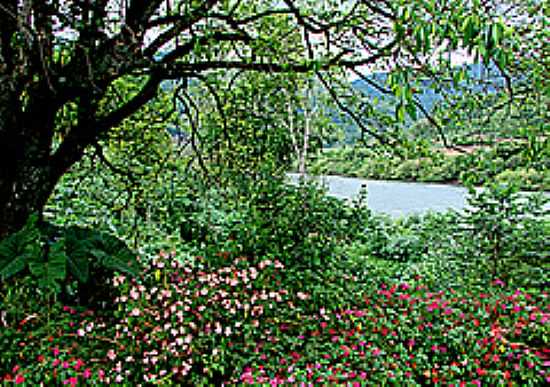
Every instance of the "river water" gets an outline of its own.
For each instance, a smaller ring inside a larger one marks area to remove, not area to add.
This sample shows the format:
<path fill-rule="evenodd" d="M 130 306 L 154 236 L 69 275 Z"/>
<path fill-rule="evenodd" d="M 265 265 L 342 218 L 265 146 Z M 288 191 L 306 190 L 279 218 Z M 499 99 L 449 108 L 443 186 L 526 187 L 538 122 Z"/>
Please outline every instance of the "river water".
<path fill-rule="evenodd" d="M 413 183 L 392 181 L 369 180 L 337 176 L 322 176 L 313 178 L 323 183 L 328 189 L 328 194 L 341 199 L 352 199 L 357 196 L 362 187 L 367 189 L 367 206 L 375 212 L 388 214 L 393 217 L 399 217 L 414 214 L 422 214 L 429 211 L 442 212 L 451 209 L 461 211 L 467 204 L 468 191 L 465 187 L 441 184 Z M 299 178 L 299 174 L 288 174 L 292 182 L 296 182 Z"/>

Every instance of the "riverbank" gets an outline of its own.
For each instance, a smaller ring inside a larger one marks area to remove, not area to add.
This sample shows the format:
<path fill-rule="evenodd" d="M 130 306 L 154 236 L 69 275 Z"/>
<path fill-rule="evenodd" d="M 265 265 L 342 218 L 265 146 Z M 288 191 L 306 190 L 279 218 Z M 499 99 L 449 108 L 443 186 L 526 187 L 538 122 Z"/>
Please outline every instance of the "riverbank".
<path fill-rule="evenodd" d="M 461 153 L 447 152 L 439 148 L 422 148 L 397 156 L 395 152 L 360 148 L 347 147 L 322 150 L 309 164 L 309 172 L 315 175 L 333 175 L 374 180 L 434 183 L 459 186 L 466 185 L 483 186 L 492 182 L 515 184 L 523 191 L 550 191 L 550 150 L 545 150 L 534 156 L 524 144 L 519 142 L 502 142 L 488 148 L 472 148 L 470 152 Z"/>

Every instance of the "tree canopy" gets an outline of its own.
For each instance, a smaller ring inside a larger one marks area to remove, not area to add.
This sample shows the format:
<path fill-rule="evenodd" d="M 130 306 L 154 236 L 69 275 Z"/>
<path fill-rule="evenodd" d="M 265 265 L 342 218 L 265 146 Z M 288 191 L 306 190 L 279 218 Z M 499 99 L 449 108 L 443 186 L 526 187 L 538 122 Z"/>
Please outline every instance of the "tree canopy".
<path fill-rule="evenodd" d="M 0 153 L 4 161 L 0 164 L 0 237 L 20 228 L 31 213 L 40 212 L 60 177 L 92 147 L 158 95 L 160 83 L 167 80 L 179 80 L 178 92 L 185 93 L 192 82 L 210 82 L 212 95 L 218 91 L 212 79 L 222 80 L 228 88 L 245 71 L 288 74 L 303 73 L 317 77 L 344 115 L 356 122 L 365 134 L 384 140 L 365 118 L 375 113 L 375 102 L 367 98 L 350 95 L 344 86 L 350 76 L 359 77 L 396 97 L 396 119 L 416 115 L 415 83 L 430 78 L 458 85 L 466 76 L 460 68 L 453 67 L 449 54 L 463 50 L 483 63 L 495 65 L 504 80 L 491 106 L 497 108 L 548 93 L 544 70 L 547 63 L 544 26 L 547 19 L 543 1 L 421 0 L 372 1 L 300 0 L 269 1 L 265 0 L 102 0 L 30 1 L 11 0 L 0 3 Z M 365 75 L 376 69 L 392 73 L 381 85 Z M 124 80 L 139 79 L 137 90 L 125 91 Z M 432 125 L 441 126 L 441 122 L 432 117 Z"/>

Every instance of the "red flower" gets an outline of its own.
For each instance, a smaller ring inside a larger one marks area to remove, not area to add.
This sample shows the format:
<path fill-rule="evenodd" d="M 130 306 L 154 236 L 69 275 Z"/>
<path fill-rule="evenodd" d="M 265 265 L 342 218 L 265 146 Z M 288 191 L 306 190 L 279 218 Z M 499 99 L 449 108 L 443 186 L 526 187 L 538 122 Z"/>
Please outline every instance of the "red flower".
<path fill-rule="evenodd" d="M 476 371 L 478 375 L 478 376 L 482 376 L 486 374 L 487 372 L 487 371 L 481 368 L 477 368 Z"/>
<path fill-rule="evenodd" d="M 25 377 L 21 374 L 17 374 L 15 378 L 15 384 L 20 384 L 24 382 L 25 381 Z"/>

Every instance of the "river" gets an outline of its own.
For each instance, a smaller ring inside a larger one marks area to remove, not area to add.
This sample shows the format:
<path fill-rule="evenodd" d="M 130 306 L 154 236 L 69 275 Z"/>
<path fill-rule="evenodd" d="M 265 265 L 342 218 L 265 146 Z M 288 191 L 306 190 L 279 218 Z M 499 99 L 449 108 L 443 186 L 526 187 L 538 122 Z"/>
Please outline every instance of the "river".
<path fill-rule="evenodd" d="M 322 176 L 314 179 L 320 180 L 328 189 L 328 195 L 347 200 L 355 198 L 363 186 L 367 191 L 367 206 L 376 213 L 384 213 L 394 217 L 399 217 L 414 214 L 422 214 L 429 211 L 442 212 L 451 209 L 461 211 L 467 204 L 468 191 L 465 187 L 451 185 L 422 183 L 415 183 L 391 181 L 367 180 L 363 179 L 337 176 Z M 288 174 L 291 181 L 297 182 L 299 174 Z M 549 209 L 550 203 L 545 207 Z"/>

